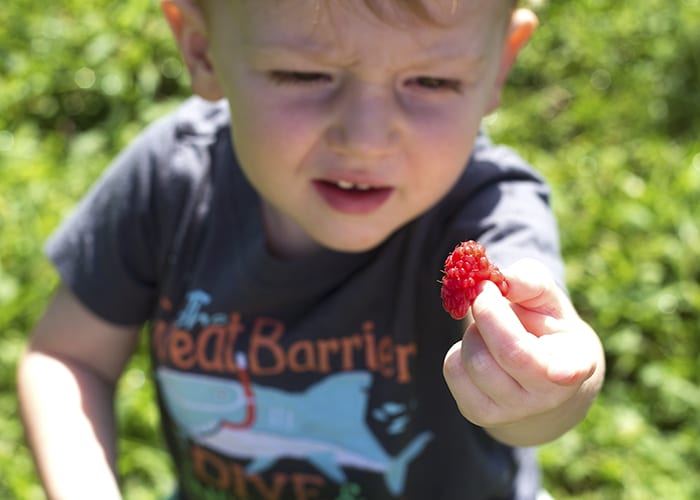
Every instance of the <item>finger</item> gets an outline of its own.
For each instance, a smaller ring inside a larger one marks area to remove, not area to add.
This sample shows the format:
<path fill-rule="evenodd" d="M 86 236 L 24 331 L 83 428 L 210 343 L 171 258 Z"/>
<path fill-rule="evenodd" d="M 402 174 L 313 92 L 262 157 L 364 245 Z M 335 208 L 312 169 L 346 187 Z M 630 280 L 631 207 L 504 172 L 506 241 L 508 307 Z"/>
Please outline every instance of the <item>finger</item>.
<path fill-rule="evenodd" d="M 499 413 L 498 406 L 495 401 L 480 390 L 473 382 L 466 371 L 462 358 L 462 341 L 453 345 L 444 358 L 443 371 L 444 378 L 461 414 L 475 425 L 484 426 L 489 424 L 495 414 Z"/>
<path fill-rule="evenodd" d="M 560 386 L 574 386 L 589 377 L 595 365 L 596 356 L 592 353 L 590 345 L 598 345 L 592 340 L 595 336 L 583 321 L 578 318 L 571 320 L 555 319 L 541 313 L 536 313 L 512 304 L 502 297 L 497 287 L 487 282 L 476 299 L 472 308 L 474 322 L 488 350 L 500 367 L 528 392 L 547 392 L 550 382 Z M 543 328 L 543 331 L 531 330 L 533 325 Z"/>
<path fill-rule="evenodd" d="M 554 318 L 565 318 L 576 314 L 567 296 L 555 281 L 547 268 L 539 261 L 532 259 L 521 259 L 508 268 L 504 269 L 503 273 L 509 283 L 509 289 L 507 297 L 510 301 L 524 308 L 544 314 Z"/>
<path fill-rule="evenodd" d="M 472 310 L 475 324 L 489 351 L 500 366 L 504 370 L 523 386 L 523 378 L 543 377 L 546 370 L 546 359 L 537 345 L 537 337 L 527 330 L 511 306 L 508 300 L 502 297 L 499 289 L 492 282 L 484 282 L 481 291 L 472 305 Z"/>
<path fill-rule="evenodd" d="M 581 383 L 592 375 L 596 368 L 599 357 L 600 344 L 595 335 L 582 321 L 578 331 L 548 335 L 540 338 L 539 342 L 544 350 L 548 353 L 549 360 L 547 370 L 547 378 L 558 385 L 563 386 L 574 386 Z"/>
<path fill-rule="evenodd" d="M 454 345 L 445 357 L 444 374 L 448 386 L 462 414 L 473 423 L 485 427 L 499 426 L 525 417 L 530 414 L 540 412 L 540 398 L 527 392 L 494 363 L 487 362 L 482 368 L 488 368 L 484 372 L 475 374 L 470 368 L 471 357 L 467 352 L 471 350 L 467 345 L 469 336 L 465 335 L 465 340 Z M 557 400 L 556 389 L 548 392 L 544 400 L 546 406 L 552 400 Z M 488 357 L 488 350 L 484 349 L 485 353 Z"/>
<path fill-rule="evenodd" d="M 549 380 L 559 385 L 574 385 L 590 376 L 595 367 L 597 356 L 593 351 L 598 344 L 597 338 L 590 328 L 579 316 L 569 298 L 556 283 L 544 265 L 538 261 L 530 259 L 522 259 L 503 272 L 509 282 L 510 288 L 507 298 L 513 302 L 511 306 L 526 330 L 539 337 L 538 346 L 547 359 L 547 374 Z"/>
<path fill-rule="evenodd" d="M 530 259 L 523 259 L 504 271 L 510 287 L 507 297 L 512 303 L 512 307 L 526 330 L 539 337 L 546 334 L 558 332 L 566 330 L 568 321 L 579 318 L 568 297 L 556 283 L 546 268 L 540 262 Z"/>
<path fill-rule="evenodd" d="M 461 360 L 465 371 L 477 388 L 498 403 L 504 401 L 518 400 L 523 389 L 521 385 L 503 370 L 489 350 L 476 325 L 472 323 L 468 328 L 463 338 L 461 350 Z"/>

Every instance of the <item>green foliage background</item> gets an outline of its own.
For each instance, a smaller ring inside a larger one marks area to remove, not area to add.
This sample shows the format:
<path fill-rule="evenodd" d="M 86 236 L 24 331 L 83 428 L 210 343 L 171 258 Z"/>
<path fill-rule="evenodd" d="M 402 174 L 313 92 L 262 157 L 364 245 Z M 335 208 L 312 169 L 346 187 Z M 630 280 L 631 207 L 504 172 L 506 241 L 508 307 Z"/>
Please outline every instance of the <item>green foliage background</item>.
<path fill-rule="evenodd" d="M 700 499 L 700 284 L 700 29 L 700 0 L 621 2 L 581 0 L 543 2 L 537 9 L 542 25 L 513 72 L 502 110 L 487 120 L 494 139 L 513 145 L 552 181 L 571 293 L 578 309 L 603 337 L 609 364 L 605 389 L 588 417 L 578 428 L 540 450 L 546 485 L 555 498 L 609 499 Z M 42 243 L 109 161 L 147 123 L 172 108 L 188 92 L 186 75 L 155 2 L 95 0 L 88 3 L 71 0 L 43 3 L 14 0 L 0 10 L 0 192 L 0 498 L 43 498 L 20 428 L 14 391 L 16 363 L 28 334 L 57 280 L 41 252 Z M 166 495 L 172 485 L 171 471 L 161 444 L 144 350 L 132 362 L 119 390 L 121 473 L 126 499 L 148 499 Z"/>

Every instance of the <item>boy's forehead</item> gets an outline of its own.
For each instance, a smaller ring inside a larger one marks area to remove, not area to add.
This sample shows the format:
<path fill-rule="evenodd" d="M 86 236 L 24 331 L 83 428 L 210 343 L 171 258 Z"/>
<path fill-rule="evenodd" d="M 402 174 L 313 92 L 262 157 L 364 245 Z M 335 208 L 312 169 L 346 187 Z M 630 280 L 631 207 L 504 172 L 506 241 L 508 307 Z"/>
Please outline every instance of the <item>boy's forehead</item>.
<path fill-rule="evenodd" d="M 413 0 L 197 0 L 203 4 L 211 39 L 221 46 L 240 47 L 252 57 L 253 51 L 261 58 L 285 58 L 291 51 L 298 55 L 302 52 L 337 63 L 354 64 L 358 61 L 373 59 L 375 66 L 396 68 L 408 65 L 409 54 L 414 64 L 426 64 L 430 61 L 453 59 L 468 60 L 471 65 L 491 58 L 494 49 L 499 51 L 510 20 L 511 0 L 415 0 L 427 9 L 424 16 L 418 11 L 410 11 L 408 5 Z"/>
<path fill-rule="evenodd" d="M 336 11 L 339 14 L 369 11 L 380 20 L 389 24 L 408 25 L 426 23 L 438 25 L 450 25 L 462 16 L 479 17 L 483 12 L 503 14 L 495 18 L 507 19 L 518 0 L 227 0 L 241 4 L 250 15 L 261 14 L 266 16 L 284 15 L 285 11 L 298 11 L 298 9 L 312 9 L 313 15 L 310 21 L 317 23 L 322 15 Z"/>
<path fill-rule="evenodd" d="M 381 38 L 382 47 L 388 46 L 400 32 L 412 39 L 422 51 L 432 49 L 441 52 L 457 52 L 481 57 L 487 46 L 501 41 L 510 17 L 503 13 L 512 11 L 509 0 L 413 0 L 348 0 L 206 0 L 212 7 L 218 5 L 222 10 L 210 10 L 207 17 L 218 27 L 211 35 L 225 37 L 234 36 L 245 46 L 263 46 L 310 47 L 317 51 L 335 50 L 346 53 L 347 58 L 356 57 L 352 53 L 358 46 L 358 36 L 366 41 L 359 44 L 376 44 L 383 35 L 392 33 L 392 39 Z M 413 10 L 419 3 L 425 11 Z M 230 24 L 230 20 L 236 24 L 234 29 Z"/>

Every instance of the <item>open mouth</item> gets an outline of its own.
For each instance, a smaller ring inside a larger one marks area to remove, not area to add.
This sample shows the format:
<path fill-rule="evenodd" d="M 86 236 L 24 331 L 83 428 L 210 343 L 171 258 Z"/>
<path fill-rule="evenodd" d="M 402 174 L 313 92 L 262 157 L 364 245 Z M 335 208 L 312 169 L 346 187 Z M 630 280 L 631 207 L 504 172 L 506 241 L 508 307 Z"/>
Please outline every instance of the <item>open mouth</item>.
<path fill-rule="evenodd" d="M 320 180 L 315 180 L 313 183 L 315 188 L 327 204 L 337 211 L 349 214 L 366 214 L 378 209 L 386 202 L 393 192 L 393 188 L 384 186 L 372 186 L 368 184 L 360 183 L 355 183 L 345 180 L 332 181 Z"/>

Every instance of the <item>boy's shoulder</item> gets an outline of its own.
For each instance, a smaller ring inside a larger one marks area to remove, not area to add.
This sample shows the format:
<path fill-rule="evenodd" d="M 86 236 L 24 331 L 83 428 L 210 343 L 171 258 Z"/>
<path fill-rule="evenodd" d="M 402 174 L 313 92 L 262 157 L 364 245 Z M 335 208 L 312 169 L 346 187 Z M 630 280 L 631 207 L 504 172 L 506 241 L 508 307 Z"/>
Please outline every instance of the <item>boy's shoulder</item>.
<path fill-rule="evenodd" d="M 478 173 L 475 170 L 487 177 L 513 177 L 524 176 L 540 182 L 544 182 L 542 175 L 517 152 L 512 148 L 506 145 L 493 143 L 487 134 L 482 132 L 477 137 L 468 167 L 472 169 L 468 175 L 473 176 Z"/>
<path fill-rule="evenodd" d="M 173 110 L 157 119 L 146 127 L 115 160 L 113 167 L 116 176 L 129 178 L 133 181 L 139 179 L 142 186 L 144 182 L 152 187 L 159 186 L 169 186 L 168 190 L 177 189 L 178 184 L 184 189 L 210 170 L 212 162 L 216 162 L 226 148 L 230 148 L 228 103 L 224 101 L 211 102 L 198 97 L 190 97 Z M 221 154 L 212 154 L 211 148 L 216 145 L 221 146 Z"/>
<path fill-rule="evenodd" d="M 516 151 L 509 146 L 493 143 L 486 133 L 482 132 L 476 138 L 472 152 L 466 167 L 452 189 L 445 197 L 440 204 L 448 209 L 461 210 L 466 206 L 470 211 L 474 211 L 474 205 L 492 204 L 505 193 L 509 194 L 502 200 L 506 202 L 519 199 L 521 195 L 535 192 L 546 199 L 549 195 L 549 187 L 544 177 Z"/>
<path fill-rule="evenodd" d="M 171 114 L 171 119 L 177 124 L 181 126 L 190 125 L 189 132 L 201 135 L 216 133 L 222 128 L 228 126 L 230 117 L 228 108 L 228 104 L 227 100 L 209 101 L 196 96 L 192 96 L 187 99 L 176 108 Z"/>
<path fill-rule="evenodd" d="M 220 133 L 229 126 L 229 114 L 227 102 L 223 100 L 214 102 L 205 100 L 197 96 L 193 96 L 184 101 L 173 110 L 155 121 L 143 132 L 141 140 L 151 143 L 155 147 L 161 146 L 165 148 L 180 144 L 208 144 L 216 140 Z"/>

